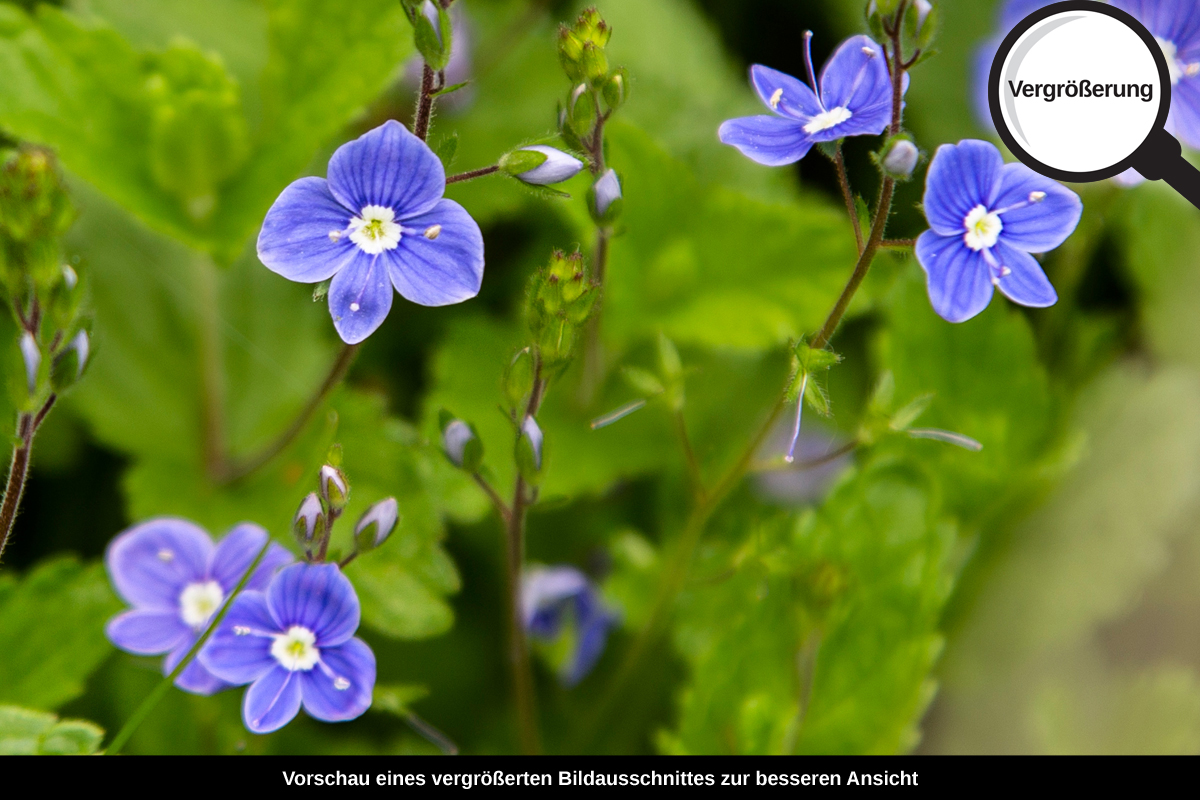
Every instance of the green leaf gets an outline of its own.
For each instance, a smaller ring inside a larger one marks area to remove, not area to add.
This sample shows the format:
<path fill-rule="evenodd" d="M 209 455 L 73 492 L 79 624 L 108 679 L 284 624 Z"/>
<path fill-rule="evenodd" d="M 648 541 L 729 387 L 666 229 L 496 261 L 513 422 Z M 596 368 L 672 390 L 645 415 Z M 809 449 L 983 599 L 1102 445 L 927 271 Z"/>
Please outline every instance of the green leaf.
<path fill-rule="evenodd" d="M 398 717 L 405 718 L 411 713 L 411 704 L 425 697 L 429 694 L 428 688 L 422 685 L 414 684 L 403 684 L 381 685 L 377 684 L 374 688 L 373 695 L 372 710 L 391 714 Z"/>
<path fill-rule="evenodd" d="M 97 752 L 105 731 L 92 723 L 82 720 L 59 720 L 56 715 L 10 705 L 0 705 L 0 755 L 87 755 Z"/>
<path fill-rule="evenodd" d="M 60 557 L 42 563 L 18 581 L 9 571 L 0 576 L 0 651 L 5 655 L 0 661 L 0 703 L 19 703 L 24 706 L 43 709 L 54 709 L 82 694 L 86 679 L 113 650 L 104 635 L 104 623 L 121 608 L 108 586 L 103 567 L 97 563 L 84 565 L 70 557 Z"/>

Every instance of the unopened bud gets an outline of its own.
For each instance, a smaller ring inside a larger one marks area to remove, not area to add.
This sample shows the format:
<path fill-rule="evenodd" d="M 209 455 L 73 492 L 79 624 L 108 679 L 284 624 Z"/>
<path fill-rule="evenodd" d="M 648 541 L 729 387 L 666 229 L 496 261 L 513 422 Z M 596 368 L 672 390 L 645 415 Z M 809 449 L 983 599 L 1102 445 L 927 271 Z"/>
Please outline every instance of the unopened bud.
<path fill-rule="evenodd" d="M 612 169 L 608 169 L 596 182 L 590 191 L 589 196 L 591 209 L 596 220 L 600 222 L 606 222 L 611 221 L 619 215 L 622 198 L 621 186 L 616 172 Z"/>
<path fill-rule="evenodd" d="M 912 141 L 900 138 L 894 141 L 882 161 L 883 169 L 889 177 L 903 180 L 911 176 L 919 160 L 920 155 L 917 147 Z"/>
<path fill-rule="evenodd" d="M 74 289 L 78 282 L 78 276 L 75 270 L 69 265 L 65 263 L 62 267 L 62 272 L 63 280 L 68 292 L 74 290 Z"/>
<path fill-rule="evenodd" d="M 319 481 L 321 496 L 330 509 L 341 509 L 346 505 L 350 489 L 349 484 L 344 473 L 334 466 L 327 464 L 320 469 Z"/>
<path fill-rule="evenodd" d="M 522 435 L 522 441 L 526 442 L 532 455 L 532 464 L 535 470 L 540 471 L 542 464 L 543 440 L 543 433 L 534 417 L 530 415 L 525 417 L 521 427 Z"/>
<path fill-rule="evenodd" d="M 469 425 L 464 421 L 455 419 L 446 426 L 442 434 L 444 451 L 449 459 L 455 466 L 463 467 L 465 451 L 467 445 L 475 436 Z"/>
<path fill-rule="evenodd" d="M 356 524 L 354 533 L 357 549 L 361 552 L 366 552 L 382 545 L 391 534 L 396 526 L 399 514 L 397 501 L 392 496 L 374 504 L 365 512 Z"/>
<path fill-rule="evenodd" d="M 35 393 L 37 386 L 37 379 L 41 361 L 41 354 L 40 349 L 34 337 L 26 331 L 21 337 L 19 344 L 26 371 L 28 393 L 31 395 Z"/>
<path fill-rule="evenodd" d="M 603 85 L 602 92 L 605 102 L 610 110 L 615 110 L 625 103 L 629 91 L 627 74 L 625 68 L 617 68 Z"/>
<path fill-rule="evenodd" d="M 325 518 L 320 498 L 316 492 L 310 492 L 302 501 L 294 517 L 292 525 L 293 533 L 297 540 L 303 544 L 309 544 L 316 538 L 323 534 L 325 526 Z"/>
<path fill-rule="evenodd" d="M 526 183 L 536 185 L 547 185 L 559 183 L 573 177 L 581 171 L 583 164 L 580 160 L 558 149 L 543 145 L 534 145 L 518 149 L 517 153 L 539 154 L 544 156 L 541 162 L 533 167 L 515 174 L 516 178 Z M 502 159 L 501 167 L 505 167 Z"/>

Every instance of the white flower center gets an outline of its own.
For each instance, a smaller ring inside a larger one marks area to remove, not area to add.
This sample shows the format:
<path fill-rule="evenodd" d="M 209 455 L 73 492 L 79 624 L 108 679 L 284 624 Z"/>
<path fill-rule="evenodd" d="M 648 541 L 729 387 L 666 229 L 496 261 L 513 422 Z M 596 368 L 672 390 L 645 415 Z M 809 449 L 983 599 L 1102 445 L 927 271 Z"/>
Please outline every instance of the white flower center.
<path fill-rule="evenodd" d="M 183 622 L 198 630 L 208 623 L 214 613 L 219 609 L 225 598 L 221 586 L 215 581 L 197 582 L 188 584 L 181 593 L 179 600 Z"/>
<path fill-rule="evenodd" d="M 352 218 L 349 225 L 350 231 L 349 238 L 362 250 L 371 255 L 376 255 L 384 251 L 396 248 L 401 238 L 401 226 L 395 222 L 395 214 L 391 208 L 377 205 L 368 205 L 362 209 L 360 216 Z"/>
<path fill-rule="evenodd" d="M 279 664 L 290 671 L 311 670 L 318 662 L 320 657 L 318 649 L 315 645 L 315 633 L 301 626 L 291 626 L 286 632 L 275 636 L 270 651 Z"/>
<path fill-rule="evenodd" d="M 973 250 L 978 251 L 993 247 L 996 243 L 1003 228 L 1003 224 L 999 215 L 993 212 L 989 212 L 985 206 L 979 204 L 964 218 L 964 226 L 966 230 L 964 237 L 965 244 Z"/>
<path fill-rule="evenodd" d="M 812 134 L 832 128 L 851 118 L 852 112 L 846 107 L 838 107 L 820 113 L 811 118 L 809 122 L 802 127 L 806 133 Z"/>

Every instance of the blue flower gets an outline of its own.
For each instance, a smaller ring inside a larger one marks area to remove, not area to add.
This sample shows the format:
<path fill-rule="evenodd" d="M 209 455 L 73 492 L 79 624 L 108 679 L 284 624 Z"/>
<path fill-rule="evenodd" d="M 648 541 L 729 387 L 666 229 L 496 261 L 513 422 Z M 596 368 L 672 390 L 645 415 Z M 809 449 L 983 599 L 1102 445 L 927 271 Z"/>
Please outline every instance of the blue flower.
<path fill-rule="evenodd" d="M 931 228 L 917 240 L 916 255 L 927 276 L 928 293 L 935 311 L 949 322 L 961 322 L 976 316 L 989 304 L 995 287 L 1017 304 L 1034 307 L 1047 307 L 1057 302 L 1057 295 L 1037 261 L 1029 253 L 1054 250 L 1073 232 L 1082 214 L 1082 204 L 1076 193 L 1018 163 L 1005 164 L 995 145 L 977 140 L 965 140 L 956 145 L 942 145 L 937 151 L 928 170 L 923 204 Z"/>
<path fill-rule="evenodd" d="M 360 605 L 351 583 L 334 564 L 297 563 L 283 569 L 264 591 L 245 591 L 236 598 L 223 622 L 200 653 L 200 660 L 213 674 L 233 685 L 251 684 L 244 695 L 243 716 L 246 727 L 254 733 L 267 733 L 283 727 L 296 716 L 302 704 L 311 717 L 330 722 L 346 721 L 360 716 L 370 706 L 376 674 L 375 656 L 363 641 L 353 636 L 360 622 Z"/>
<path fill-rule="evenodd" d="M 718 131 L 721 142 L 737 147 L 744 155 L 761 164 L 775 166 L 793 163 L 804 157 L 815 143 L 833 141 L 848 136 L 880 134 L 892 121 L 893 91 L 883 48 L 865 36 L 855 36 L 844 42 L 825 65 L 821 74 L 818 93 L 811 58 L 811 33 L 805 33 L 805 51 L 810 87 L 790 76 L 761 65 L 751 66 L 751 80 L 761 100 L 775 114 L 732 119 L 723 123 Z"/>
<path fill-rule="evenodd" d="M 1020 21 L 1033 12 L 1059 0 L 1007 0 L 999 6 L 997 28 L 998 33 L 981 45 L 974 56 L 972 70 L 972 105 L 979 124 L 986 130 L 994 130 L 988 96 L 988 87 L 992 65 L 1000 45 L 1005 37 Z"/>
<path fill-rule="evenodd" d="M 392 306 L 392 286 L 405 298 L 420 305 L 439 306 L 461 302 L 478 294 L 484 269 L 483 241 L 478 225 L 459 204 L 443 198 L 445 179 L 444 166 L 427 145 L 394 120 L 390 121 L 337 149 L 328 165 L 328 180 L 314 177 L 299 179 L 284 190 L 268 212 L 258 240 L 258 257 L 269 269 L 295 282 L 314 283 L 332 278 L 327 302 L 338 334 L 349 344 L 361 342 L 379 327 Z"/>
<path fill-rule="evenodd" d="M 525 627 L 533 638 L 548 641 L 556 640 L 562 634 L 566 617 L 570 617 L 573 624 L 574 644 L 570 654 L 561 667 L 560 678 L 565 685 L 574 686 L 593 668 L 603 651 L 609 627 L 616 621 L 616 616 L 605 607 L 594 587 L 579 570 L 567 565 L 548 568 L 535 567 L 523 574 L 521 591 L 522 609 Z"/>
<path fill-rule="evenodd" d="M 1113 0 L 1112 5 L 1126 11 L 1143 23 L 1156 38 L 1166 57 L 1172 85 L 1171 108 L 1166 127 L 1190 147 L 1200 149 L 1200 4 L 1178 0 Z"/>
<path fill-rule="evenodd" d="M 116 592 L 133 607 L 110 620 L 105 628 L 108 638 L 120 649 L 140 655 L 168 654 L 163 664 L 163 674 L 169 674 L 190 649 L 268 540 L 268 532 L 253 524 L 238 525 L 215 546 L 206 531 L 192 523 L 181 519 L 159 518 L 142 523 L 118 535 L 107 548 L 105 563 Z M 178 676 L 174 684 L 187 691 L 207 695 L 229 686 L 194 660 Z M 247 589 L 264 588 L 275 571 L 293 559 L 283 547 L 273 544 L 248 582 Z"/>

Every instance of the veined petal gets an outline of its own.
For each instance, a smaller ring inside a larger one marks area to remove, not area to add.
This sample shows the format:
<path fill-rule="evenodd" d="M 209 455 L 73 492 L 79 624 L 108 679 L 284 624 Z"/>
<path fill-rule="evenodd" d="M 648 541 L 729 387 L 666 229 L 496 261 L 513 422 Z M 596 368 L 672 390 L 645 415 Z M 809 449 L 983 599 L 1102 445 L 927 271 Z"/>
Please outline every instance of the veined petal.
<path fill-rule="evenodd" d="M 932 306 L 939 315 L 950 322 L 963 322 L 977 315 L 986 308 L 993 294 L 991 271 L 982 254 L 967 247 L 964 243 L 961 235 L 945 237 L 928 230 L 917 239 L 916 256 L 927 275 L 927 289 Z"/>
<path fill-rule="evenodd" d="M 1169 126 L 1186 145 L 1194 149 L 1200 149 L 1200 78 L 1192 78 L 1184 77 L 1173 87 Z M 1200 18 L 1200 12 L 1194 15 Z"/>
<path fill-rule="evenodd" d="M 208 534 L 200 527 L 186 520 L 165 517 L 151 520 L 129 529 L 114 539 L 108 547 L 105 560 L 111 580 L 119 595 L 136 607 L 159 610 L 178 610 L 180 593 L 187 583 L 204 579 L 213 546 Z"/>
<path fill-rule="evenodd" d="M 964 140 L 955 145 L 942 145 L 936 152 L 928 169 L 923 204 L 925 215 L 934 231 L 946 237 L 966 231 L 964 221 L 969 213 L 979 204 L 991 209 L 997 208 L 993 202 L 1003 161 L 998 149 L 990 143 L 977 140 Z"/>
<path fill-rule="evenodd" d="M 370 204 L 391 208 L 399 218 L 420 214 L 432 208 L 445 192 L 445 174 L 443 164 L 427 145 L 398 122 L 389 120 L 382 125 L 339 147 L 330 160 L 328 168 L 329 188 L 335 198 L 348 208 L 358 212 Z"/>
<path fill-rule="evenodd" d="M 281 728 L 293 719 L 299 711 L 301 703 L 301 687 L 298 675 L 277 665 L 252 684 L 245 694 L 243 705 L 243 717 L 246 728 L 255 733 L 269 733 Z"/>
<path fill-rule="evenodd" d="M 1139 20 L 1155 37 L 1173 43 L 1178 49 L 1178 55 L 1184 55 L 1188 51 L 1195 52 L 1200 39 L 1200 17 L 1194 2 L 1180 2 L 1180 0 L 1113 0 L 1113 5 L 1126 11 Z"/>
<path fill-rule="evenodd" d="M 358 627 L 360 619 L 360 603 L 350 582 L 335 564 L 316 564 L 298 563 L 284 568 L 271 583 L 266 593 L 268 607 L 280 630 L 285 630 L 294 625 L 302 626 L 316 634 L 316 646 L 320 648 L 334 647 L 347 641 Z"/>
<path fill-rule="evenodd" d="M 321 650 L 321 658 L 328 672 L 320 666 L 299 674 L 303 704 L 307 713 L 317 719 L 329 722 L 346 721 L 358 717 L 370 707 L 376 675 L 376 661 L 373 653 L 363 641 L 352 637 L 342 645 Z"/>
<path fill-rule="evenodd" d="M 214 549 L 208 573 L 210 577 L 218 583 L 227 595 L 234 589 L 269 538 L 267 531 L 260 526 L 250 523 L 244 523 L 235 527 L 219 541 Z M 293 560 L 292 554 L 278 544 L 272 544 L 246 585 L 247 590 L 263 590 L 277 570 Z"/>
<path fill-rule="evenodd" d="M 813 145 L 813 138 L 803 130 L 803 123 L 785 118 L 761 115 L 727 120 L 719 128 L 718 135 L 721 142 L 735 147 L 752 160 L 767 166 L 779 166 L 793 163 L 804 157 Z"/>
<path fill-rule="evenodd" d="M 359 249 L 343 234 L 354 214 L 333 197 L 324 178 L 307 177 L 296 181 L 284 189 L 266 215 L 257 243 L 258 257 L 265 266 L 287 279 L 304 283 L 314 283 L 326 280 L 335 274 Z"/>
<path fill-rule="evenodd" d="M 1009 271 L 997 280 L 996 287 L 1013 302 L 1030 307 L 1047 307 L 1056 303 L 1058 298 L 1056 292 L 1038 263 L 1030 254 L 1009 246 L 1005 239 L 1001 239 L 991 251 L 996 261 Z"/>
<path fill-rule="evenodd" d="M 386 254 L 372 255 L 357 250 L 353 260 L 335 276 L 329 287 L 328 307 L 338 334 L 348 344 L 356 344 L 364 340 L 380 326 L 389 312 L 393 301 L 392 288 L 388 280 L 388 263 Z"/>
<path fill-rule="evenodd" d="M 181 672 L 174 681 L 175 686 L 191 693 L 206 696 L 232 686 L 211 673 L 198 659 L 194 658 Z M 164 660 L 162 669 L 164 677 L 169 675 L 187 654 L 195 643 L 197 635 L 193 634 L 171 652 Z"/>
<path fill-rule="evenodd" d="M 1020 163 L 1009 163 L 999 170 L 999 190 L 992 210 L 1013 209 L 999 213 L 1003 226 L 1001 240 L 1008 245 L 1027 252 L 1046 252 L 1060 246 L 1075 229 L 1082 215 L 1082 201 L 1076 193 L 1056 182 L 1037 173 Z M 1040 201 L 1031 200 L 1040 196 Z"/>
<path fill-rule="evenodd" d="M 404 219 L 404 227 L 422 232 L 404 236 L 396 249 L 384 254 L 388 259 L 388 272 L 392 284 L 401 295 L 412 302 L 426 306 L 442 306 L 461 302 L 476 296 L 481 286 L 484 269 L 484 242 L 478 225 L 462 206 L 452 200 L 441 200 L 428 213 Z"/>
<path fill-rule="evenodd" d="M 870 118 L 874 133 L 880 132 L 891 120 L 892 87 L 882 47 L 863 34 L 849 38 L 841 44 L 824 66 L 820 77 L 821 99 L 826 109 L 848 108 L 854 116 Z M 887 115 L 881 118 L 881 112 Z"/>
<path fill-rule="evenodd" d="M 107 624 L 105 630 L 107 636 L 114 645 L 124 651 L 140 655 L 155 655 L 169 652 L 190 636 L 191 631 L 181 618 L 178 610 L 149 610 L 133 609 L 113 617 Z"/>
<path fill-rule="evenodd" d="M 257 591 L 243 591 L 233 602 L 228 613 L 198 655 L 198 660 L 212 673 L 230 684 L 241 685 L 257 680 L 278 663 L 270 652 L 274 634 L 280 633 L 284 628 L 276 623 L 269 612 L 264 594 Z"/>
<path fill-rule="evenodd" d="M 750 73 L 751 81 L 762 102 L 772 111 L 782 116 L 804 121 L 821 113 L 822 109 L 813 89 L 794 77 L 762 65 L 751 66 Z"/>

